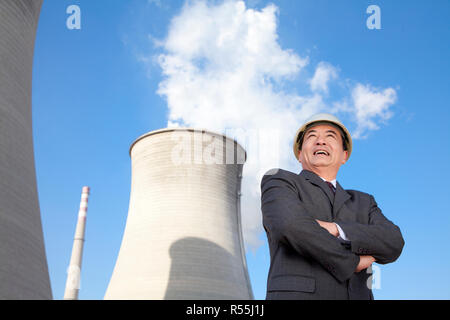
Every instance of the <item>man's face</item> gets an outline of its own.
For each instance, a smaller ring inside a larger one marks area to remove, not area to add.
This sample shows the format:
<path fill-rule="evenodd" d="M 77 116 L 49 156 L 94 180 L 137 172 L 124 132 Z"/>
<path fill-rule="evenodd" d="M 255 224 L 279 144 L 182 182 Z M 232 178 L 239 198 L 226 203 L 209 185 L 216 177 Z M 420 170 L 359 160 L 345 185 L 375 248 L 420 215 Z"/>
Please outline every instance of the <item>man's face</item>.
<path fill-rule="evenodd" d="M 339 129 L 331 125 L 323 124 L 322 124 L 309 128 L 304 135 L 303 139 L 302 150 L 299 151 L 299 160 L 302 164 L 303 169 L 315 172 L 320 171 L 330 171 L 337 174 L 339 167 L 347 161 L 348 155 L 348 151 L 344 151 L 342 137 Z"/>

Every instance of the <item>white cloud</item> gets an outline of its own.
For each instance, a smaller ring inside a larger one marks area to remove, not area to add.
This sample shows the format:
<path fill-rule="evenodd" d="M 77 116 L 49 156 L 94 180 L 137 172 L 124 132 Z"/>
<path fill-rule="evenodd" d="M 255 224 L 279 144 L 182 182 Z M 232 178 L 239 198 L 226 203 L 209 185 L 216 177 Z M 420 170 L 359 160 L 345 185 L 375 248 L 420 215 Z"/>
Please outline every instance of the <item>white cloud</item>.
<path fill-rule="evenodd" d="M 375 116 L 380 116 L 386 119 L 390 117 L 388 110 L 389 105 L 395 102 L 396 98 L 396 93 L 394 89 L 390 88 L 383 90 L 373 88 L 369 85 L 358 84 L 352 92 L 352 96 L 357 110 L 357 114 L 358 118 L 369 118 Z"/>
<path fill-rule="evenodd" d="M 317 92 L 321 92 L 328 93 L 328 84 L 330 80 L 334 80 L 338 77 L 338 73 L 336 68 L 330 64 L 325 62 L 320 62 L 317 67 L 313 78 L 309 80 L 310 86 L 312 91 Z"/>
<path fill-rule="evenodd" d="M 172 19 L 167 37 L 162 43 L 163 53 L 157 57 L 164 78 L 159 86 L 158 93 L 167 100 L 169 111 L 168 126 L 183 126 L 207 129 L 224 133 L 237 139 L 247 151 L 248 158 L 244 168 L 242 207 L 243 230 L 247 248 L 256 249 L 261 243 L 259 237 L 262 232 L 259 185 L 263 173 L 274 166 L 298 172 L 302 169 L 294 157 L 291 145 L 294 133 L 305 119 L 318 112 L 356 113 L 359 134 L 374 127 L 373 117 L 387 118 L 394 93 L 389 88 L 381 92 L 368 87 L 357 85 L 351 95 L 355 102 L 350 107 L 345 103 L 327 103 L 324 99 L 331 81 L 338 81 L 337 68 L 325 62 L 319 63 L 312 79 L 303 79 L 305 87 L 310 89 L 310 93 L 303 95 L 282 91 L 283 84 L 298 77 L 300 71 L 308 66 L 309 58 L 301 56 L 291 50 L 281 48 L 278 42 L 277 25 L 278 8 L 274 5 L 269 5 L 260 10 L 247 8 L 243 1 L 227 0 L 218 4 L 200 0 L 186 2 L 180 14 Z M 245 136 L 233 136 L 232 132 L 245 131 Z"/>
<path fill-rule="evenodd" d="M 331 113 L 338 113 L 342 114 L 347 113 L 356 125 L 355 129 L 351 131 L 352 139 L 366 139 L 369 131 L 377 130 L 380 128 L 379 123 L 386 123 L 394 115 L 390 107 L 397 102 L 397 92 L 392 88 L 385 88 L 387 89 L 376 88 L 369 84 L 365 85 L 358 83 L 351 89 L 351 96 L 344 99 L 333 103 L 333 106 L 330 110 Z"/>

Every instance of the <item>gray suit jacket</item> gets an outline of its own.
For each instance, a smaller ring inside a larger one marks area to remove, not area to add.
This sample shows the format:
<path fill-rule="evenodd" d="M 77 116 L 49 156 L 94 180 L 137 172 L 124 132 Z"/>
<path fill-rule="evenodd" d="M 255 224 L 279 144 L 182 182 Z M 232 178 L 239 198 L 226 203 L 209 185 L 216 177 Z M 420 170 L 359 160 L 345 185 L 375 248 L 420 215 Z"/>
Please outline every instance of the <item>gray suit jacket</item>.
<path fill-rule="evenodd" d="M 368 286 L 371 269 L 355 273 L 359 260 L 358 255 L 372 255 L 380 265 L 396 261 L 405 245 L 400 229 L 383 215 L 372 195 L 354 190 L 344 190 L 338 182 L 335 195 L 323 180 L 313 172 L 304 170 L 299 175 L 280 169 L 267 172 L 261 182 L 261 205 L 263 217 L 263 224 L 267 234 L 271 259 L 267 285 L 267 299 L 373 299 L 372 291 Z M 350 241 L 341 240 L 335 237 L 317 223 L 314 219 L 338 223 Z"/>

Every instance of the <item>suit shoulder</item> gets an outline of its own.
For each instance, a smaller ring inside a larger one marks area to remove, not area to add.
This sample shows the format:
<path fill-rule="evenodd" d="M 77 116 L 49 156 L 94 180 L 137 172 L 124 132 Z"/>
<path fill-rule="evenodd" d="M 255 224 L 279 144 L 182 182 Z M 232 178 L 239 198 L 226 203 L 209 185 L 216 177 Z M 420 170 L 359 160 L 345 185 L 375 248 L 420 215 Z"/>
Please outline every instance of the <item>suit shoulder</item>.
<path fill-rule="evenodd" d="M 297 176 L 298 175 L 294 173 L 289 171 L 278 168 L 274 168 L 269 170 L 263 175 L 261 182 L 261 186 L 262 185 L 268 181 L 273 180 L 286 180 L 290 181 L 294 180 Z"/>
<path fill-rule="evenodd" d="M 294 173 L 280 168 L 274 168 L 269 170 L 263 175 L 263 179 L 278 178 L 293 178 L 297 177 L 297 174 Z"/>

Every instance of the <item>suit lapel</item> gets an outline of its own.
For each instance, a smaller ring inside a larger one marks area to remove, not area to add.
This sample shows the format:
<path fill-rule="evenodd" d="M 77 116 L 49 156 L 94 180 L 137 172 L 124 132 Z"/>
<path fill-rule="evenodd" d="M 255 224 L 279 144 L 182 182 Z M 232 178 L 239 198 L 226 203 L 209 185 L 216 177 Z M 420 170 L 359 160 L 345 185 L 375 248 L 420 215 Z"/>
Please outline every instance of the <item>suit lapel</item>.
<path fill-rule="evenodd" d="M 302 170 L 299 175 L 303 177 L 311 183 L 319 187 L 324 191 L 328 198 L 331 204 L 333 212 L 333 216 L 335 219 L 337 215 L 342 206 L 350 197 L 350 196 L 342 187 L 337 181 L 336 186 L 336 191 L 334 195 L 329 186 L 319 176 L 313 172 L 306 170 Z"/>
<path fill-rule="evenodd" d="M 338 181 L 336 184 L 336 190 L 333 207 L 333 216 L 336 218 L 339 211 L 344 203 L 351 197 L 342 187 L 339 183 Z"/>
<path fill-rule="evenodd" d="M 329 199 L 331 205 L 333 206 L 335 196 L 328 185 L 316 174 L 310 171 L 306 170 L 302 170 L 299 175 L 302 176 L 311 183 L 321 188 L 325 193 Z"/>

